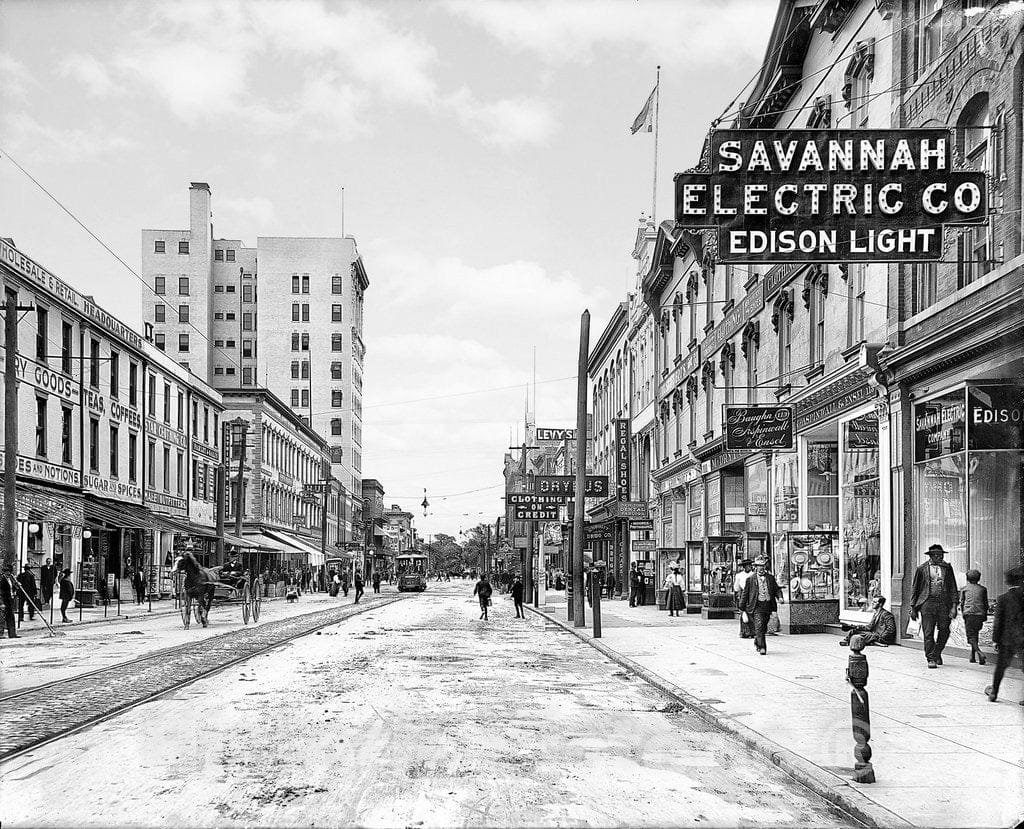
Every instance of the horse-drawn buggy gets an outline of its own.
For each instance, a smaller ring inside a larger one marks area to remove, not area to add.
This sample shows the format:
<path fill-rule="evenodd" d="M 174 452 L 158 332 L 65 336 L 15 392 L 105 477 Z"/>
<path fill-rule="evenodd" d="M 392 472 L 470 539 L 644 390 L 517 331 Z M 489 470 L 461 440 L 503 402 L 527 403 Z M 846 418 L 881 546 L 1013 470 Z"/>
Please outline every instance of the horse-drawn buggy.
<path fill-rule="evenodd" d="M 180 611 L 184 627 L 188 630 L 192 616 L 205 628 L 208 624 L 209 613 L 214 599 L 240 603 L 243 624 L 248 624 L 249 620 L 258 621 L 261 608 L 263 590 L 262 579 L 243 569 L 233 561 L 227 564 L 211 568 L 202 567 L 190 552 L 185 552 L 178 561 L 175 569 L 182 581 L 179 591 Z"/>

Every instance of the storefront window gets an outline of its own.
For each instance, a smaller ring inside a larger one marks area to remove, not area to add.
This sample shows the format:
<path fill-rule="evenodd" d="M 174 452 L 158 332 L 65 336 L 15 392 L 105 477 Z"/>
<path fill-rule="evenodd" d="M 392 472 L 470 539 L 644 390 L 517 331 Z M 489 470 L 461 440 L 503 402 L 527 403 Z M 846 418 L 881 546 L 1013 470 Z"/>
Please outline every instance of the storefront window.
<path fill-rule="evenodd" d="M 812 530 L 837 530 L 839 512 L 838 443 L 833 441 L 807 443 L 807 529 Z"/>
<path fill-rule="evenodd" d="M 878 420 L 874 414 L 868 414 L 842 424 L 843 443 L 841 476 L 842 526 L 842 545 L 844 588 L 843 609 L 870 612 L 872 599 L 882 595 L 879 510 L 880 505 Z"/>
<path fill-rule="evenodd" d="M 703 520 L 702 515 L 703 493 L 703 488 L 701 483 L 694 483 L 689 485 L 688 494 L 688 504 L 689 508 L 688 519 L 688 533 L 687 538 L 690 540 L 699 540 L 703 538 Z"/>
<path fill-rule="evenodd" d="M 946 560 L 956 572 L 965 572 L 967 568 L 967 522 L 965 453 L 960 452 L 944 457 L 916 464 L 916 489 L 920 506 L 918 513 L 918 547 L 923 559 L 923 550 L 932 544 L 940 544 L 947 552 Z"/>
<path fill-rule="evenodd" d="M 722 535 L 721 508 L 721 479 L 717 475 L 707 479 L 706 488 L 707 517 L 706 524 L 706 536 L 718 536 Z"/>
<path fill-rule="evenodd" d="M 744 532 L 745 526 L 745 503 L 744 480 L 743 474 L 729 474 L 723 476 L 724 504 L 724 530 L 726 534 L 740 534 Z"/>
<path fill-rule="evenodd" d="M 794 453 L 777 453 L 774 458 L 774 522 L 776 529 L 783 530 L 797 527 L 799 519 L 799 473 L 798 454 Z"/>
<path fill-rule="evenodd" d="M 790 602 L 831 601 L 838 598 L 839 568 L 834 549 L 835 533 L 819 533 L 789 532 L 776 540 L 776 558 L 779 568 L 776 576 L 780 584 L 787 588 L 787 597 Z"/>
<path fill-rule="evenodd" d="M 767 508 L 768 504 L 767 487 L 767 467 L 765 462 L 762 460 L 749 464 L 745 467 L 746 485 L 746 529 L 751 532 L 767 532 Z"/>
<path fill-rule="evenodd" d="M 968 475 L 970 566 L 981 571 L 989 584 L 998 583 L 1004 570 L 1016 563 L 1013 554 L 1021 549 L 1021 456 L 1019 452 L 994 451 L 990 452 L 971 451 L 969 455 Z"/>

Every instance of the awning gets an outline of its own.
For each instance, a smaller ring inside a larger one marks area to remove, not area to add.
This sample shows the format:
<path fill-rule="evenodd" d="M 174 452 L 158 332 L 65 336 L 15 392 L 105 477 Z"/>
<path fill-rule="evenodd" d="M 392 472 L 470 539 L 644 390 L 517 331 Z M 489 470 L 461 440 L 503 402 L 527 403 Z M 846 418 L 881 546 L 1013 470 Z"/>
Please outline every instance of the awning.
<path fill-rule="evenodd" d="M 81 495 L 31 485 L 18 482 L 16 492 L 16 512 L 19 519 L 81 526 L 84 520 L 83 511 L 83 499 Z M 0 509 L 3 504 L 3 493 L 0 487 Z"/>
<path fill-rule="evenodd" d="M 268 537 L 262 534 L 253 532 L 244 534 L 243 538 L 246 546 L 252 548 L 254 547 L 264 552 L 296 554 L 298 551 L 291 548 L 285 549 L 286 545 L 282 545 L 279 541 Z"/>
<path fill-rule="evenodd" d="M 113 529 L 146 529 L 150 528 L 163 529 L 162 527 L 155 526 L 148 513 L 143 508 L 124 503 L 118 503 L 86 495 L 84 506 L 84 522 L 89 525 L 102 528 Z"/>
<path fill-rule="evenodd" d="M 324 563 L 324 556 L 320 550 L 314 547 L 304 540 L 283 531 L 267 529 L 265 532 L 270 537 L 277 540 L 283 545 L 293 548 L 308 557 L 309 563 L 318 565 Z"/>
<path fill-rule="evenodd" d="M 250 540 L 225 532 L 223 536 L 225 543 L 236 547 L 258 549 L 260 545 Z M 217 537 L 215 529 L 190 523 L 190 534 L 201 536 L 215 540 Z"/>

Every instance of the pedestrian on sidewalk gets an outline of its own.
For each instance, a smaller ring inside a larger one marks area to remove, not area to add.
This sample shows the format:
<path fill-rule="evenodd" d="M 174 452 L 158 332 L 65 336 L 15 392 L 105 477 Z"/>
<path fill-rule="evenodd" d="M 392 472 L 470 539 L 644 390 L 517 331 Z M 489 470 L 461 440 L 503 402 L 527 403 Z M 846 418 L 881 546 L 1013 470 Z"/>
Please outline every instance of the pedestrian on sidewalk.
<path fill-rule="evenodd" d="M 948 640 L 951 622 L 957 615 L 957 591 L 954 571 L 950 565 L 944 561 L 945 550 L 940 544 L 933 544 L 928 549 L 929 561 L 920 565 L 914 573 L 911 606 L 911 618 L 917 620 L 920 613 L 925 652 L 928 668 L 933 669 L 942 665 L 942 652 Z"/>
<path fill-rule="evenodd" d="M 478 597 L 480 603 L 481 611 L 480 619 L 484 620 L 488 620 L 488 607 L 489 607 L 493 590 L 491 585 L 487 579 L 485 574 L 481 573 L 479 579 L 476 583 L 474 589 L 474 595 Z"/>
<path fill-rule="evenodd" d="M 997 650 L 997 660 L 992 683 L 986 690 L 990 702 L 997 702 L 999 687 L 1006 669 L 1010 664 L 1015 655 L 1019 653 L 1024 659 L 1024 586 L 1024 564 L 1006 572 L 1006 582 L 1011 588 L 997 598 L 993 628 L 993 641 Z M 1024 698 L 1019 703 L 1024 706 Z"/>
<path fill-rule="evenodd" d="M 979 639 L 979 634 L 988 616 L 988 598 L 987 589 L 980 584 L 981 574 L 976 568 L 966 572 L 967 584 L 959 591 L 959 607 L 963 617 L 967 641 L 971 647 L 970 663 L 977 662 L 982 665 L 986 665 L 986 655 L 980 650 Z"/>
<path fill-rule="evenodd" d="M 639 578 L 638 565 L 635 561 L 631 563 L 629 574 L 629 606 L 634 608 L 637 604 L 639 589 Z"/>
<path fill-rule="evenodd" d="M 345 598 L 348 596 L 349 588 L 349 576 L 347 570 L 342 573 L 341 578 L 341 589 Z"/>
<path fill-rule="evenodd" d="M 21 588 L 18 593 L 18 623 L 24 622 L 25 605 L 28 605 L 29 621 L 34 620 L 35 611 L 38 603 L 38 590 L 36 580 L 30 563 L 25 563 L 22 568 L 22 572 L 17 576 L 17 581 Z"/>
<path fill-rule="evenodd" d="M 753 565 L 753 561 L 749 558 L 744 558 L 739 563 L 742 569 L 737 573 L 734 579 L 734 595 L 737 606 L 739 607 L 746 582 L 752 573 Z M 743 639 L 748 639 L 753 637 L 752 626 L 748 616 L 747 621 L 744 621 L 742 611 L 740 617 L 740 629 L 739 636 Z"/>
<path fill-rule="evenodd" d="M 354 583 L 355 593 L 354 604 L 358 604 L 359 600 L 364 594 L 364 583 L 361 572 L 357 570 L 354 576 Z"/>
<path fill-rule="evenodd" d="M 516 576 L 511 586 L 510 591 L 513 599 L 516 612 L 516 618 L 525 618 L 525 614 L 523 608 L 524 586 L 519 576 Z"/>
<path fill-rule="evenodd" d="M 59 596 L 61 603 L 60 609 L 62 618 L 61 621 L 65 623 L 69 623 L 73 620 L 68 619 L 66 612 L 70 602 L 74 599 L 75 593 L 75 589 L 71 577 L 71 568 L 65 568 L 61 573 L 61 577 L 59 583 Z"/>
<path fill-rule="evenodd" d="M 679 617 L 679 610 L 685 610 L 685 599 L 683 594 L 684 578 L 680 573 L 678 565 L 672 565 L 670 569 L 671 571 L 667 577 L 663 586 L 668 592 L 666 605 L 670 616 L 674 616 Z"/>
<path fill-rule="evenodd" d="M 782 601 L 782 592 L 772 574 L 767 571 L 767 557 L 759 556 L 754 562 L 754 573 L 746 581 L 740 607 L 741 613 L 745 613 L 752 622 L 755 647 L 760 655 L 766 654 L 766 632 L 769 618 L 773 612 L 777 612 L 778 602 Z"/>
<path fill-rule="evenodd" d="M 381 576 L 378 571 L 374 571 L 372 575 L 372 585 L 374 593 L 380 593 Z"/>
<path fill-rule="evenodd" d="M 19 638 L 16 629 L 15 611 L 16 597 L 18 593 L 17 585 L 9 567 L 5 564 L 0 575 L 0 601 L 2 601 L 4 618 L 4 625 L 8 638 Z"/>
<path fill-rule="evenodd" d="M 611 599 L 614 597 L 614 593 L 616 582 L 615 576 L 613 571 L 609 569 L 605 579 L 606 598 Z"/>
<path fill-rule="evenodd" d="M 142 605 L 145 601 L 146 581 L 141 568 L 137 568 L 134 572 L 132 579 L 132 583 L 136 596 L 136 605 Z"/>
<path fill-rule="evenodd" d="M 40 586 L 42 597 L 42 605 L 47 605 L 52 602 L 54 587 L 57 580 L 57 568 L 51 562 L 51 558 L 46 558 L 44 564 L 40 569 Z"/>
<path fill-rule="evenodd" d="M 892 613 L 885 609 L 885 598 L 877 595 L 873 601 L 874 614 L 868 625 L 853 625 L 841 622 L 842 629 L 848 634 L 839 642 L 840 646 L 848 646 L 852 635 L 861 635 L 864 645 L 877 645 L 885 647 L 896 643 L 896 625 L 895 618 Z"/>

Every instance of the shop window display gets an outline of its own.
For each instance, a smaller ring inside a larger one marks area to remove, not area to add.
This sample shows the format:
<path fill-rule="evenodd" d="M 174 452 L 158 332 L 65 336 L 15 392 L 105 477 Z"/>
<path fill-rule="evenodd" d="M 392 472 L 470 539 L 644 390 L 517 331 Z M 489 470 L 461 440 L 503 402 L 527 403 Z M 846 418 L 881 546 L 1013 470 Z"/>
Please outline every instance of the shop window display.
<path fill-rule="evenodd" d="M 706 486 L 707 509 L 706 536 L 718 536 L 722 534 L 721 486 L 721 479 L 715 476 L 708 479 Z"/>
<path fill-rule="evenodd" d="M 767 532 L 767 508 L 768 504 L 767 487 L 767 465 L 763 460 L 747 465 L 745 469 L 746 483 L 746 529 L 751 532 Z"/>
<path fill-rule="evenodd" d="M 723 476 L 724 512 L 724 534 L 742 534 L 746 528 L 745 523 L 746 514 L 745 507 L 744 475 L 738 474 Z"/>
<path fill-rule="evenodd" d="M 774 492 L 773 496 L 774 504 L 774 527 L 779 530 L 793 529 L 798 526 L 799 516 L 799 466 L 797 452 L 777 453 L 774 457 Z"/>
<path fill-rule="evenodd" d="M 844 586 L 843 609 L 869 613 L 873 598 L 882 595 L 879 510 L 880 506 L 878 420 L 872 413 L 844 423 L 842 427 L 843 443 L 841 471 L 842 543 Z"/>
<path fill-rule="evenodd" d="M 833 530 L 838 528 L 839 511 L 838 443 L 834 441 L 820 441 L 807 443 L 807 528 L 811 530 Z"/>
<path fill-rule="evenodd" d="M 776 537 L 775 550 L 776 579 L 786 591 L 787 601 L 794 603 L 836 600 L 839 593 L 839 568 L 835 547 L 835 533 L 790 531 Z"/>

